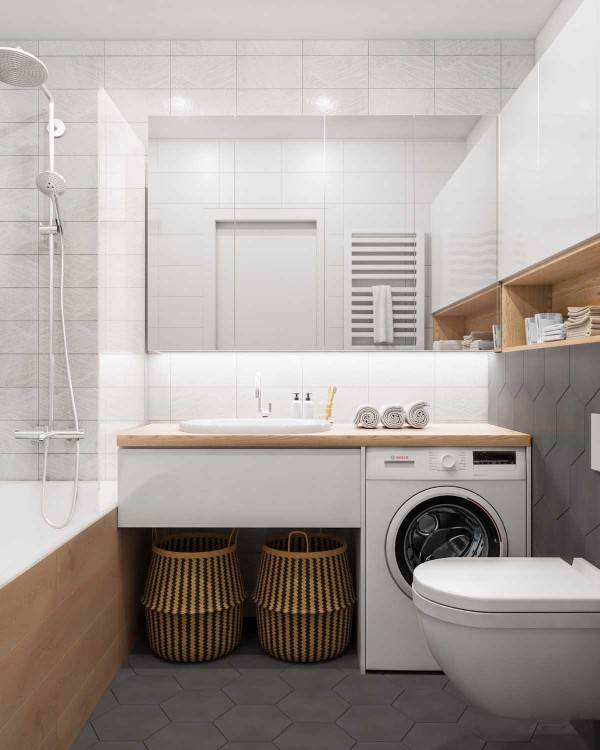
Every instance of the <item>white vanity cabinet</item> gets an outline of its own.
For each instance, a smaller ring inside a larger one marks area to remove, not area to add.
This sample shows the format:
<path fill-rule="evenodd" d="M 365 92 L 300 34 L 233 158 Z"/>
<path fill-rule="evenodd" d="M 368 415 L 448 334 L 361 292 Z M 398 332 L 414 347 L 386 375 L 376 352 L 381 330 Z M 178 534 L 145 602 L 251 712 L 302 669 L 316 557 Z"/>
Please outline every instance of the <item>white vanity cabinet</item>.
<path fill-rule="evenodd" d="M 438 310 L 496 282 L 497 225 L 497 124 L 494 118 L 432 204 L 431 211 L 432 289 L 432 309 Z"/>
<path fill-rule="evenodd" d="M 192 449 L 160 448 L 138 449 L 119 450 L 119 499 L 118 522 L 120 527 L 312 527 L 357 528 L 361 527 L 361 449 L 275 448 Z"/>
<path fill-rule="evenodd" d="M 597 150 L 600 146 L 600 136 L 597 120 L 600 110 L 598 99 L 599 35 L 599 0 L 585 0 L 501 112 L 499 119 L 499 197 L 498 201 L 499 233 L 498 263 L 500 280 L 594 235 L 598 230 L 597 184 L 599 175 Z"/>

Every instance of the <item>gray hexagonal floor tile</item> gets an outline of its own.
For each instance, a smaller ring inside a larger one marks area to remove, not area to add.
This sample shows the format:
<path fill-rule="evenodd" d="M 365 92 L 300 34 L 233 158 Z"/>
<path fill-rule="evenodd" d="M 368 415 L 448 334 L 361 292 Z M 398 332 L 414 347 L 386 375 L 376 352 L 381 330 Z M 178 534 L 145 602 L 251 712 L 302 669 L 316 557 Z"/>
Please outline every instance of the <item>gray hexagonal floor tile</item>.
<path fill-rule="evenodd" d="M 202 668 L 186 670 L 180 670 L 173 674 L 175 678 L 182 688 L 191 690 L 204 689 L 217 689 L 222 688 L 239 678 L 239 672 L 231 668 L 207 668 Z"/>
<path fill-rule="evenodd" d="M 354 705 L 390 705 L 400 693 L 400 688 L 382 674 L 358 674 L 348 676 L 334 687 L 334 691 L 348 702 Z"/>
<path fill-rule="evenodd" d="M 485 744 L 485 750 L 533 750 L 531 743 L 513 742 L 489 742 Z M 546 749 L 550 750 L 550 748 Z"/>
<path fill-rule="evenodd" d="M 146 743 L 148 750 L 217 750 L 226 744 L 226 738 L 210 723 L 172 723 L 152 736 Z"/>
<path fill-rule="evenodd" d="M 180 686 L 172 675 L 137 675 L 121 682 L 114 687 L 113 692 L 118 702 L 122 705 L 158 705 L 182 690 Z"/>
<path fill-rule="evenodd" d="M 204 690 L 184 690 L 160 705 L 171 721 L 181 722 L 210 721 L 223 714 L 235 704 L 220 690 L 202 689 Z"/>
<path fill-rule="evenodd" d="M 588 746 L 584 740 L 578 733 L 570 723 L 566 722 L 557 723 L 553 722 L 541 722 L 537 727 L 530 744 L 531 750 L 589 750 Z"/>
<path fill-rule="evenodd" d="M 169 723 L 167 717 L 158 706 L 142 705 L 128 705 L 115 708 L 92 722 L 94 729 L 100 740 L 107 741 L 142 740 L 146 739 Z"/>
<path fill-rule="evenodd" d="M 294 688 L 301 689 L 326 690 L 330 689 L 343 680 L 346 675 L 341 669 L 327 668 L 314 669 L 310 666 L 304 666 L 290 667 L 284 670 L 281 675 L 282 679 Z"/>
<path fill-rule="evenodd" d="M 438 673 L 416 673 L 412 674 L 406 673 L 400 673 L 398 674 L 385 674 L 386 679 L 390 681 L 400 690 L 406 690 L 428 692 L 442 689 L 449 685 L 448 679 L 444 674 Z"/>
<path fill-rule="evenodd" d="M 280 735 L 275 741 L 275 745 L 282 750 L 328 750 L 348 750 L 354 746 L 355 740 L 351 737 L 341 728 L 334 724 L 293 724 Z"/>
<path fill-rule="evenodd" d="M 240 677 L 226 686 L 223 690 L 231 699 L 235 703 L 239 705 L 263 705 L 276 704 L 293 690 L 291 686 L 281 678 L 279 673 L 269 669 L 240 670 Z"/>
<path fill-rule="evenodd" d="M 225 745 L 221 750 L 277 750 L 277 746 L 269 742 L 233 742 Z"/>
<path fill-rule="evenodd" d="M 216 726 L 229 741 L 272 741 L 289 726 L 291 722 L 276 706 L 262 706 L 235 706 L 215 721 Z"/>
<path fill-rule="evenodd" d="M 332 691 L 296 690 L 279 702 L 278 707 L 291 719 L 296 722 L 335 722 L 349 707 L 348 703 Z"/>
<path fill-rule="evenodd" d="M 351 707 L 337 722 L 344 730 L 358 741 L 377 741 L 396 742 L 402 740 L 414 723 L 392 707 L 379 705 L 357 705 Z"/>
<path fill-rule="evenodd" d="M 109 688 L 102 696 L 96 706 L 91 716 L 91 719 L 99 718 L 100 716 L 119 705 L 118 702 Z"/>
<path fill-rule="evenodd" d="M 70 750 L 87 750 L 96 745 L 98 741 L 98 737 L 91 724 L 88 721 L 83 727 L 79 734 L 72 745 Z"/>
<path fill-rule="evenodd" d="M 430 692 L 409 690 L 403 692 L 392 705 L 413 721 L 437 723 L 442 722 L 457 722 L 466 707 L 466 703 L 460 700 L 447 691 L 441 690 Z"/>
<path fill-rule="evenodd" d="M 287 665 L 286 663 L 271 657 L 265 653 L 243 653 L 235 652 L 229 659 L 230 666 L 238 670 L 265 669 L 277 670 L 282 671 Z"/>
<path fill-rule="evenodd" d="M 487 741 L 516 741 L 529 742 L 537 726 L 537 721 L 505 718 L 489 714 L 470 705 L 464 713 L 459 722 L 461 726 L 476 735 Z"/>
<path fill-rule="evenodd" d="M 456 724 L 440 723 L 421 723 L 415 725 L 406 736 L 402 742 L 411 750 L 481 750 L 484 746 L 484 741 Z"/>
<path fill-rule="evenodd" d="M 407 750 L 407 746 L 402 743 L 390 742 L 392 743 L 382 742 L 368 742 L 364 743 L 357 743 L 351 750 Z"/>
<path fill-rule="evenodd" d="M 129 742 L 128 740 L 123 742 L 99 742 L 93 746 L 93 750 L 147 750 L 146 745 L 143 743 L 135 741 Z"/>

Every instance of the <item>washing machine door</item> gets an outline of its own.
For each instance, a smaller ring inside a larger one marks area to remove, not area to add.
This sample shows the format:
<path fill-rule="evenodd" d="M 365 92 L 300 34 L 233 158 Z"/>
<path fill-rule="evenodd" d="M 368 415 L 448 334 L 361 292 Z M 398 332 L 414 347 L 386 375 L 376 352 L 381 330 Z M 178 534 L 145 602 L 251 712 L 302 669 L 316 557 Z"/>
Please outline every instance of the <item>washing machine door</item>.
<path fill-rule="evenodd" d="M 414 495 L 398 510 L 391 522 L 386 535 L 386 552 L 387 564 L 391 574 L 405 594 L 412 596 L 413 571 L 418 565 L 429 560 L 452 557 L 495 557 L 506 556 L 508 547 L 506 531 L 500 518 L 492 506 L 477 494 L 459 487 L 434 487 Z"/>

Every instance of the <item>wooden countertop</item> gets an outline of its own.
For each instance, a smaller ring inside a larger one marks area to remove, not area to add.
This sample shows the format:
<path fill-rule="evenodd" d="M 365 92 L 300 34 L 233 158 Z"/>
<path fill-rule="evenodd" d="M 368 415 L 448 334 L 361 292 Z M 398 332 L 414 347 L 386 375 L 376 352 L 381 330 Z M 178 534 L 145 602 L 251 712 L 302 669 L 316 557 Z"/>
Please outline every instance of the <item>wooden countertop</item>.
<path fill-rule="evenodd" d="M 423 430 L 407 428 L 392 430 L 380 427 L 374 430 L 360 429 L 351 424 L 335 424 L 329 432 L 320 433 L 272 435 L 264 434 L 235 435 L 219 434 L 190 434 L 181 432 L 176 423 L 151 423 L 117 435 L 117 443 L 120 448 L 274 448 L 295 447 L 300 448 L 405 447 L 528 447 L 531 443 L 531 435 L 484 423 L 449 423 L 431 424 Z"/>

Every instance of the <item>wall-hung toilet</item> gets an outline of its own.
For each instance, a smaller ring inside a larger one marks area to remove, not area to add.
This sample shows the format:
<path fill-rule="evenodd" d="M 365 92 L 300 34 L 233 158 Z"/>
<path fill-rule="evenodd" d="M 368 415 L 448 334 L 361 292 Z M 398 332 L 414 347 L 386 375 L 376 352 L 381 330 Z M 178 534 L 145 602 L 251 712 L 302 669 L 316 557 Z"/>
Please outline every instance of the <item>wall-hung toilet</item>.
<path fill-rule="evenodd" d="M 413 581 L 413 601 L 430 650 L 447 675 L 470 702 L 498 715 L 519 718 L 568 719 L 600 719 L 600 570 L 582 559 L 575 559 L 572 565 L 558 558 L 457 558 L 426 562 L 415 569 Z"/>

